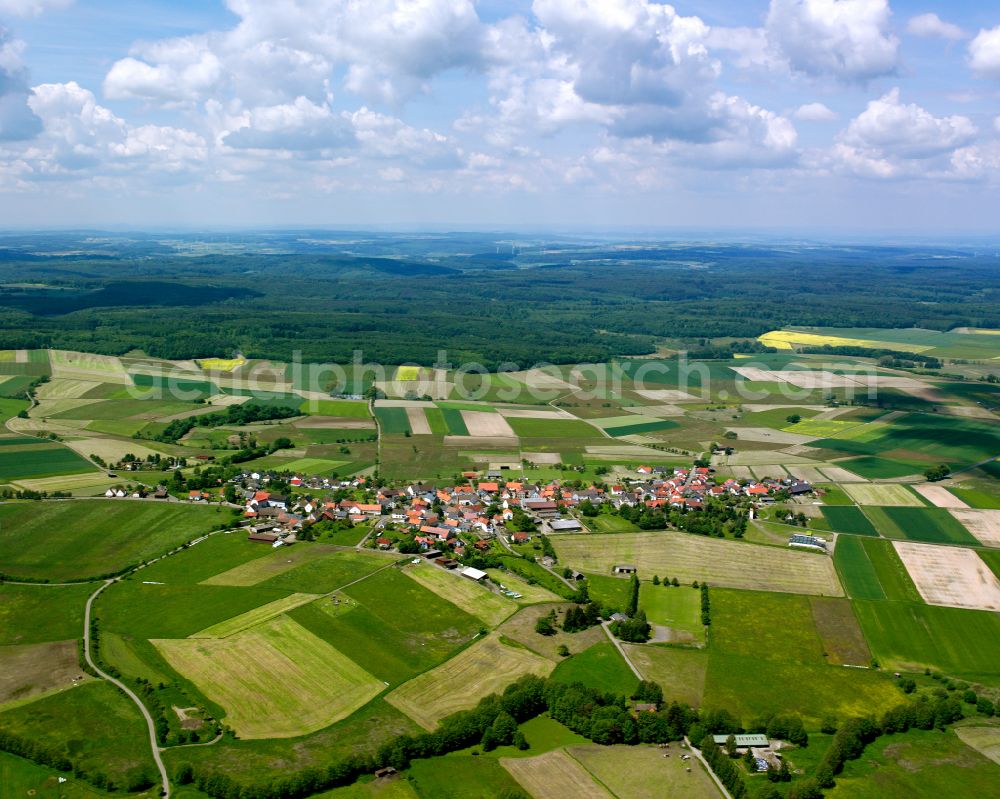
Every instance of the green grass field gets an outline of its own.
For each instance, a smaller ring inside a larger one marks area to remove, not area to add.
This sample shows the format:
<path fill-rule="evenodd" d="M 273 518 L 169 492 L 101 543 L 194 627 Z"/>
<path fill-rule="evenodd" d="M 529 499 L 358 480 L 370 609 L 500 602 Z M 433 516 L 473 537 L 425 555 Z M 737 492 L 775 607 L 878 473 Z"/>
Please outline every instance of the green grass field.
<path fill-rule="evenodd" d="M 814 436 L 824 438 L 829 438 L 856 427 L 859 423 L 854 421 L 843 421 L 832 419 L 817 420 L 813 419 L 806 419 L 795 424 L 787 425 L 781 428 L 783 431 L 808 436 Z"/>
<path fill-rule="evenodd" d="M 460 409 L 451 407 L 441 407 L 440 410 L 442 419 L 446 428 L 446 433 L 450 435 L 463 436 L 468 436 L 469 432 L 461 413 Z"/>
<path fill-rule="evenodd" d="M 301 542 L 293 547 L 276 549 L 253 542 L 244 541 L 247 546 L 258 548 L 259 557 L 242 559 L 232 567 L 204 579 L 205 583 L 210 585 L 253 586 L 266 582 L 314 561 L 338 554 L 339 550 L 332 545 L 309 542 Z M 345 576 L 353 573 L 348 566 L 353 560 L 348 556 L 341 561 L 345 566 Z M 313 593 L 326 593 L 323 591 L 313 591 Z"/>
<path fill-rule="evenodd" d="M 946 732 L 911 730 L 905 734 L 882 737 L 867 747 L 860 759 L 848 762 L 842 774 L 837 776 L 837 787 L 823 794 L 830 799 L 883 799 L 887 797 L 906 797 L 910 799 L 939 799 L 943 797 L 987 797 L 995 794 L 998 781 L 997 765 L 961 741 L 952 729 Z"/>
<path fill-rule="evenodd" d="M 583 651 L 559 663 L 552 675 L 552 679 L 567 683 L 579 682 L 599 690 L 629 695 L 634 691 L 638 684 L 637 678 L 611 642 L 603 642 L 594 645 Z"/>
<path fill-rule="evenodd" d="M 967 503 L 970 507 L 980 509 L 1000 509 L 1000 485 L 994 486 L 991 484 L 987 484 L 993 490 L 987 490 L 984 488 L 963 486 L 954 488 L 949 487 L 949 491 L 959 498 Z"/>
<path fill-rule="evenodd" d="M 87 597 L 99 586 L 92 584 L 83 584 L 66 586 L 23 585 L 0 584 L 0 645 L 29 644 L 65 640 L 83 637 L 83 612 Z"/>
<path fill-rule="evenodd" d="M 15 452 L 8 448 L 0 449 L 0 481 L 5 482 L 16 480 L 76 474 L 95 471 L 96 467 L 69 448 L 54 442 L 46 443 L 40 439 L 34 439 L 32 450 Z"/>
<path fill-rule="evenodd" d="M 824 656 L 831 665 L 869 666 L 871 660 L 871 653 L 860 626 L 850 600 L 838 598 L 810 597 L 810 605 L 814 623 L 822 643 Z"/>
<path fill-rule="evenodd" d="M 871 712 L 875 708 L 884 708 L 898 700 L 898 693 L 885 674 L 844 668 L 840 665 L 829 665 L 827 657 L 832 645 L 847 647 L 859 635 L 835 619 L 824 619 L 825 639 L 819 632 L 810 598 L 799 596 L 712 589 L 712 623 L 709 636 L 709 662 L 704 701 L 706 707 L 727 708 L 744 718 L 753 718 L 767 712 L 797 711 L 813 725 L 829 713 L 843 717 L 849 713 Z"/>
<path fill-rule="evenodd" d="M 894 479 L 919 474 L 933 463 L 911 460 L 893 459 L 877 456 L 864 456 L 840 462 L 841 466 L 867 479 L 875 480 L 886 479 Z"/>
<path fill-rule="evenodd" d="M 622 425 L 606 428 L 606 432 L 613 437 L 621 437 L 631 435 L 638 435 L 646 433 L 659 432 L 679 428 L 679 423 L 669 420 L 655 420 L 657 421 L 642 422 L 626 425 Z"/>
<path fill-rule="evenodd" d="M 796 407 L 778 407 L 767 410 L 745 413 L 740 420 L 741 425 L 752 427 L 770 427 L 776 429 L 786 428 L 792 423 L 788 421 L 788 416 L 797 415 L 803 420 L 808 420 L 817 415 L 820 411 L 812 408 Z"/>
<path fill-rule="evenodd" d="M 585 525 L 595 532 L 604 532 L 608 533 L 617 532 L 637 532 L 640 528 L 620 516 L 608 514 L 602 514 L 595 517 L 585 519 Z"/>
<path fill-rule="evenodd" d="M 145 584 L 134 578 L 113 585 L 101 594 L 95 605 L 102 627 L 114 632 L 139 638 L 182 638 L 285 597 L 289 592 L 282 591 L 210 585 L 165 585 Z"/>
<path fill-rule="evenodd" d="M 309 603 L 319 598 L 316 594 L 293 593 L 287 596 L 254 608 L 241 614 L 211 625 L 190 635 L 193 639 L 214 639 L 227 638 L 270 622 L 288 611 Z"/>
<path fill-rule="evenodd" d="M 152 644 L 144 639 L 137 639 L 106 631 L 101 634 L 100 651 L 102 660 L 115 667 L 128 677 L 145 679 L 155 684 L 168 683 L 174 678 L 172 670 Z"/>
<path fill-rule="evenodd" d="M 894 507 L 869 507 L 867 511 L 875 525 L 884 535 L 890 538 L 933 543 L 948 543 L 978 545 L 978 540 L 944 509 L 938 508 Z"/>
<path fill-rule="evenodd" d="M 586 422 L 564 419 L 555 420 L 551 419 L 509 418 L 508 422 L 513 430 L 519 437 L 530 438 L 567 439 L 592 439 L 596 437 L 603 437 L 599 431 Z"/>
<path fill-rule="evenodd" d="M 651 746 L 600 746 L 591 745 L 574 747 L 568 753 L 616 797 L 633 797 L 645 799 L 656 797 L 683 797 L 687 799 L 719 799 L 721 794 L 704 766 L 693 761 L 683 761 L 678 758 L 664 759 L 662 752 Z"/>
<path fill-rule="evenodd" d="M 142 579 L 171 584 L 195 584 L 228 570 L 272 554 L 273 550 L 269 547 L 247 540 L 246 533 L 240 532 L 216 534 L 183 551 L 151 565 L 142 572 Z"/>
<path fill-rule="evenodd" d="M 921 598 L 890 541 L 846 537 L 838 539 L 834 560 L 849 596 L 856 599 L 883 599 L 920 602 Z"/>
<path fill-rule="evenodd" d="M 429 564 L 422 563 L 416 566 L 408 566 L 403 570 L 403 574 L 480 620 L 490 628 L 495 627 L 518 610 L 518 606 L 516 602 L 456 574 L 444 571 Z"/>
<path fill-rule="evenodd" d="M 0 713 L 0 729 L 30 740 L 45 748 L 66 754 L 80 771 L 93 775 L 101 773 L 118 785 L 123 785 L 131 775 L 143 773 L 152 779 L 156 773 L 149 749 L 147 729 L 135 705 L 112 685 L 101 681 L 92 681 L 72 689 L 48 696 Z"/>
<path fill-rule="evenodd" d="M 133 384 L 138 388 L 153 392 L 162 392 L 163 397 L 176 397 L 188 402 L 202 399 L 219 393 L 219 388 L 213 381 L 193 379 L 187 377 L 171 375 L 131 374 Z"/>
<path fill-rule="evenodd" d="M 440 436 L 449 435 L 449 426 L 444 416 L 442 409 L 435 407 L 428 407 L 423 410 L 432 434 Z"/>
<path fill-rule="evenodd" d="M 662 687 L 666 701 L 676 701 L 686 703 L 694 707 L 702 706 L 709 659 L 709 652 L 705 649 L 645 644 L 647 645 L 624 645 L 626 652 L 646 679 L 658 683 Z"/>
<path fill-rule="evenodd" d="M 658 586 L 648 583 L 643 583 L 640 588 L 640 607 L 646 612 L 648 621 L 652 624 L 664 626 L 688 635 L 696 642 L 704 642 L 705 630 L 701 622 L 700 591 L 696 591 L 687 586 L 674 587 Z"/>
<path fill-rule="evenodd" d="M 872 652 L 884 666 L 903 670 L 940 669 L 954 675 L 1000 675 L 1000 615 L 984 611 L 967 610 L 907 602 L 888 602 L 855 600 L 855 608 Z"/>
<path fill-rule="evenodd" d="M 304 400 L 299 407 L 299 410 L 306 414 L 342 418 L 369 418 L 368 404 L 362 401 L 342 400 Z"/>
<path fill-rule="evenodd" d="M 189 762 L 207 770 L 239 775 L 245 781 L 262 782 L 307 768 L 324 768 L 333 762 L 352 755 L 370 752 L 397 735 L 419 732 L 420 728 L 410 719 L 381 699 L 376 699 L 341 721 L 314 733 L 290 741 L 283 739 L 234 740 L 227 738 L 212 746 L 169 749 L 164 755 L 171 773 L 180 762 Z"/>
<path fill-rule="evenodd" d="M 624 610 L 628 603 L 630 587 L 630 580 L 604 575 L 588 574 L 586 581 L 590 597 L 605 607 Z"/>
<path fill-rule="evenodd" d="M 376 407 L 375 414 L 378 420 L 382 434 L 405 434 L 411 432 L 406 408 L 396 407 Z"/>
<path fill-rule="evenodd" d="M 257 583 L 257 587 L 319 594 L 325 594 L 387 566 L 394 562 L 392 558 L 365 551 L 360 552 L 339 550 L 315 559 L 311 559 L 289 570 Z M 255 561 L 259 564 L 264 565 L 263 561 Z"/>
<path fill-rule="evenodd" d="M 349 608 L 336 607 L 328 600 L 301 607 L 291 612 L 290 616 L 341 651 L 378 678 L 396 685 L 440 663 L 459 647 L 471 640 L 482 624 L 479 620 L 394 569 L 376 574 L 345 590 L 344 594 L 357 605 Z"/>
<path fill-rule="evenodd" d="M 989 567 L 998 578 L 1000 578 L 1000 550 L 984 550 L 986 549 L 978 551 L 979 556 Z"/>
<path fill-rule="evenodd" d="M 412 785 L 420 799 L 489 799 L 500 796 L 504 790 L 520 790 L 520 785 L 500 764 L 496 758 L 476 757 L 465 755 L 454 755 L 447 757 L 414 761 L 408 773 L 412 781 Z"/>
<path fill-rule="evenodd" d="M 23 799 L 28 796 L 37 799 L 103 799 L 112 795 L 94 788 L 78 778 L 72 778 L 63 783 L 58 782 L 60 777 L 66 778 L 65 774 L 4 752 L 0 752 L 0 799 Z"/>
<path fill-rule="evenodd" d="M 74 500 L 0 505 L 0 547 L 4 552 L 4 570 L 18 576 L 56 581 L 82 579 L 116 572 L 128 566 L 159 555 L 165 551 L 197 536 L 230 517 L 214 508 L 193 505 L 163 504 L 142 501 Z"/>
<path fill-rule="evenodd" d="M 0 423 L 5 423 L 12 418 L 16 416 L 23 410 L 27 410 L 30 404 L 25 400 L 16 399 L 0 398 Z"/>
<path fill-rule="evenodd" d="M 806 663 L 772 660 L 762 669 L 760 659 L 754 656 L 710 654 L 703 707 L 725 708 L 742 719 L 753 719 L 777 712 L 797 713 L 809 729 L 817 729 L 823 719 L 831 715 L 840 718 L 879 713 L 899 703 L 900 693 L 889 675 L 880 672 L 845 668 L 824 663 Z"/>
<path fill-rule="evenodd" d="M 387 695 L 386 700 L 401 710 L 426 729 L 433 729 L 441 719 L 458 711 L 472 708 L 485 696 L 498 692 L 525 674 L 547 676 L 553 668 L 552 661 L 540 656 L 520 645 L 505 640 L 495 633 L 477 640 L 445 663 L 410 680 Z"/>
<path fill-rule="evenodd" d="M 798 595 L 715 589 L 710 590 L 711 607 L 710 650 L 712 654 L 721 653 L 753 657 L 769 661 L 822 662 L 822 645 L 816 631 L 808 597 Z M 755 624 L 753 619 L 781 619 L 781 624 Z M 692 594 L 701 593 L 688 589 Z"/>
<path fill-rule="evenodd" d="M 198 640 L 157 640 L 153 642 L 172 666 L 189 679 L 210 699 L 226 709 L 226 721 L 242 738 L 289 738 L 320 730 L 349 715 L 381 692 L 383 684 L 332 646 L 286 616 L 281 616 L 224 639 Z"/>
<path fill-rule="evenodd" d="M 864 514 L 860 508 L 853 506 L 831 506 L 822 508 L 822 514 L 831 529 L 837 532 L 866 536 L 878 536 L 878 532 Z"/>
<path fill-rule="evenodd" d="M 846 536 L 837 541 L 834 556 L 834 560 L 842 582 L 848 595 L 853 598 L 866 599 L 885 599 L 886 595 L 874 567 L 869 558 L 861 538 Z"/>

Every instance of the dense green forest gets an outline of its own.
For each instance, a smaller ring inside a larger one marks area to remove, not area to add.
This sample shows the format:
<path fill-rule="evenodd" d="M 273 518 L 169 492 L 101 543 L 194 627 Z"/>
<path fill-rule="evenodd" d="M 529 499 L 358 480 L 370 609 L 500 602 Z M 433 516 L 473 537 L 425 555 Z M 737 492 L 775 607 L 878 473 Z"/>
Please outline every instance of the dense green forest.
<path fill-rule="evenodd" d="M 474 361 L 493 369 L 504 363 L 605 361 L 615 356 L 652 352 L 656 338 L 751 337 L 785 325 L 952 328 L 957 326 L 1000 327 L 1000 257 L 968 251 L 883 247 L 777 246 L 563 243 L 542 240 L 511 245 L 493 237 L 465 234 L 419 237 L 306 235 L 300 233 L 244 236 L 237 247 L 228 237 L 164 242 L 149 236 L 98 237 L 64 234 L 0 237 L 0 348 L 56 347 L 111 354 L 141 349 L 154 356 L 181 359 L 240 351 L 249 357 L 291 360 L 346 362 L 359 349 L 367 361 L 434 363 L 442 349 L 452 364 Z"/>

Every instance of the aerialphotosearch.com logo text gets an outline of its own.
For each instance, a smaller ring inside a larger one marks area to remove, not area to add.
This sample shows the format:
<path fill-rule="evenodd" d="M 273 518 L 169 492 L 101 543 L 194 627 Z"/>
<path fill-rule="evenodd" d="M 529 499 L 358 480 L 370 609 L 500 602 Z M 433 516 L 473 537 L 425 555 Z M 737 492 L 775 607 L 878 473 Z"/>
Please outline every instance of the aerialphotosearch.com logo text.
<path fill-rule="evenodd" d="M 350 363 L 305 363 L 297 350 L 289 363 L 250 360 L 232 372 L 206 372 L 137 365 L 130 368 L 132 398 L 194 402 L 229 395 L 272 400 L 286 397 L 307 412 L 318 413 L 322 402 L 332 398 L 484 401 L 542 405 L 571 397 L 573 402 L 634 400 L 634 404 L 693 402 L 737 404 L 780 400 L 792 403 L 815 402 L 817 395 L 842 402 L 876 399 L 881 378 L 874 366 L 823 364 L 823 369 L 789 368 L 774 369 L 750 357 L 731 361 L 691 361 L 683 351 L 670 358 L 626 358 L 604 363 L 558 365 L 542 361 L 531 365 L 501 363 L 490 369 L 478 362 L 451 363 L 443 349 L 431 367 L 415 364 L 387 365 L 365 360 L 362 350 L 355 350 Z"/>

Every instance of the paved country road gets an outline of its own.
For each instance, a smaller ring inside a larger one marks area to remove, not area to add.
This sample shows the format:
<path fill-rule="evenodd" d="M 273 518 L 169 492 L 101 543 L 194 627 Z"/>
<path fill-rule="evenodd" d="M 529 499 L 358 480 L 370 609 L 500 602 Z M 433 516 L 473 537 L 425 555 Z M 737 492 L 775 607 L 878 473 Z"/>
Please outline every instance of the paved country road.
<path fill-rule="evenodd" d="M 99 594 L 116 580 L 107 580 L 89 597 L 85 608 L 84 631 L 84 654 L 87 664 L 103 679 L 112 683 L 130 698 L 140 710 L 147 724 L 152 754 L 160 774 L 162 783 L 162 796 L 169 797 L 170 789 L 169 780 L 165 766 L 161 757 L 153 719 L 144 705 L 137 695 L 123 683 L 100 669 L 92 658 L 91 647 L 90 622 L 93 602 Z"/>

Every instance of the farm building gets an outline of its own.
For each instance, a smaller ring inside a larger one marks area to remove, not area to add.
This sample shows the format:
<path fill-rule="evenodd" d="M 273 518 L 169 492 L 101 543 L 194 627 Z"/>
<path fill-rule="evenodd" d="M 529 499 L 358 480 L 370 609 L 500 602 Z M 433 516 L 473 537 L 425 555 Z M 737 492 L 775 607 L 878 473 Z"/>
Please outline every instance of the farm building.
<path fill-rule="evenodd" d="M 547 500 L 526 500 L 523 504 L 526 511 L 534 514 L 542 518 L 555 518 L 558 514 L 558 506 L 555 502 Z"/>
<path fill-rule="evenodd" d="M 826 540 L 815 536 L 804 534 L 795 534 L 790 537 L 789 542 L 789 547 L 802 548 L 826 552 Z"/>
<path fill-rule="evenodd" d="M 555 519 L 548 524 L 553 532 L 578 532 L 582 530 L 582 524 L 578 521 L 574 519 Z"/>
<path fill-rule="evenodd" d="M 471 567 L 467 567 L 462 570 L 461 575 L 475 581 L 480 582 L 488 577 L 487 573 L 478 569 Z"/>
<path fill-rule="evenodd" d="M 736 734 L 734 736 L 737 748 L 745 749 L 751 747 L 769 747 L 769 741 L 766 735 L 760 734 Z M 713 735 L 713 740 L 718 746 L 724 746 L 729 736 L 722 733 L 722 735 Z"/>
<path fill-rule="evenodd" d="M 637 567 L 633 565 L 623 564 L 613 566 L 613 573 L 619 575 L 630 575 L 637 572 Z"/>

